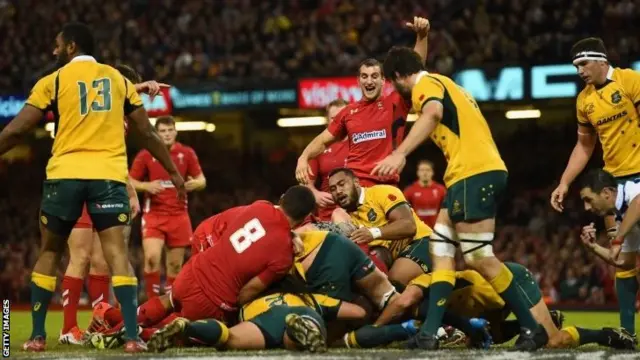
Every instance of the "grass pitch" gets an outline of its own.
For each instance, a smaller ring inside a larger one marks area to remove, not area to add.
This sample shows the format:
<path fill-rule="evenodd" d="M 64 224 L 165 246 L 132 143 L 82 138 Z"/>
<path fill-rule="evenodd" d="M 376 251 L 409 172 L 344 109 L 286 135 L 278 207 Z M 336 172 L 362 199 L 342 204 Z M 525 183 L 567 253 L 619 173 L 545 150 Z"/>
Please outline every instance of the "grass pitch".
<path fill-rule="evenodd" d="M 47 351 L 39 354 L 26 353 L 21 350 L 22 343 L 29 337 L 31 329 L 30 312 L 14 311 L 10 317 L 10 358 L 50 359 L 77 358 L 87 359 L 134 358 L 157 359 L 171 358 L 183 360 L 214 356 L 218 359 L 266 359 L 281 360 L 298 359 L 302 356 L 322 359 L 418 359 L 441 360 L 458 359 L 503 360 L 513 359 L 522 360 L 562 359 L 593 360 L 640 360 L 640 352 L 619 352 L 596 346 L 586 346 L 569 350 L 542 350 L 535 353 L 507 352 L 508 346 L 495 346 L 488 351 L 467 350 L 463 348 L 446 349 L 434 352 L 424 352 L 393 349 L 360 350 L 332 349 L 326 353 L 318 355 L 304 354 L 280 350 L 258 351 L 238 351 L 220 352 L 207 348 L 172 349 L 162 354 L 145 354 L 132 356 L 124 354 L 121 350 L 107 350 L 101 351 L 67 345 L 58 345 L 57 340 L 62 324 L 62 313 L 58 311 L 49 312 L 47 320 L 47 333 L 48 338 Z M 565 312 L 565 324 L 588 328 L 617 327 L 619 322 L 617 313 L 599 312 Z M 77 315 L 80 327 L 86 327 L 89 323 L 91 315 L 90 311 L 82 311 Z"/>

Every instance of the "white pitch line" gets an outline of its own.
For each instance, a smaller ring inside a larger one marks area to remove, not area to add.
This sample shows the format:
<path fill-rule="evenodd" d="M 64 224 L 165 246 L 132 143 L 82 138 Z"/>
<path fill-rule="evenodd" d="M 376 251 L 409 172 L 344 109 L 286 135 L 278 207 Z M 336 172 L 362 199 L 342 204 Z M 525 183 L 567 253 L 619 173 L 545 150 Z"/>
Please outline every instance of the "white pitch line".
<path fill-rule="evenodd" d="M 575 359 L 578 360 L 599 360 L 603 359 L 606 353 L 605 351 L 597 351 L 595 352 L 586 352 L 575 355 Z"/>

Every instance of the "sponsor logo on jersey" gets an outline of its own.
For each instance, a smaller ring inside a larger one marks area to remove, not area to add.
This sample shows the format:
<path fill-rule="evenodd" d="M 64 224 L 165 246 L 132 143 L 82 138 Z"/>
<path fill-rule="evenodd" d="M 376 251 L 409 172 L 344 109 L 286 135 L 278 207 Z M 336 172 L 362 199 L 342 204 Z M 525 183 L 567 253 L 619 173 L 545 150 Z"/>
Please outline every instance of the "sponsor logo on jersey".
<path fill-rule="evenodd" d="M 159 183 L 165 188 L 172 188 L 174 187 L 173 183 L 169 180 L 163 180 Z"/>
<path fill-rule="evenodd" d="M 611 116 L 601 119 L 597 121 L 597 125 L 602 125 L 619 119 L 624 117 L 628 114 L 626 110 Z"/>
<path fill-rule="evenodd" d="M 113 204 L 96 204 L 96 208 L 101 209 L 110 209 L 119 208 L 123 208 L 125 207 L 124 204 L 120 203 L 117 203 Z"/>
<path fill-rule="evenodd" d="M 384 130 L 376 130 L 368 132 L 366 132 L 356 133 L 352 135 L 352 142 L 353 144 L 357 144 L 363 142 L 371 141 L 372 140 L 383 139 L 387 137 L 386 130 L 387 129 L 382 129 Z"/>

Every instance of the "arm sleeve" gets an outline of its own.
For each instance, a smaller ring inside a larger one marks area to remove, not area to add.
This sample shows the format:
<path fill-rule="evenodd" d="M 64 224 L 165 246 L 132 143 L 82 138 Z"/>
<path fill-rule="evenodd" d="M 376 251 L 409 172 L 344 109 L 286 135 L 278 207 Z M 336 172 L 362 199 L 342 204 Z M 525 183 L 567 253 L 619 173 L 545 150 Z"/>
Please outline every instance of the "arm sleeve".
<path fill-rule="evenodd" d="M 580 125 L 589 127 L 593 127 L 593 126 L 589 121 L 584 111 L 583 101 L 581 95 L 579 95 L 576 101 L 576 113 L 578 124 Z"/>
<path fill-rule="evenodd" d="M 313 175 L 310 176 L 310 178 L 317 186 L 318 181 L 315 180 L 319 179 L 318 173 L 319 169 L 319 164 L 317 158 L 314 158 L 309 160 L 309 166 L 313 174 Z"/>
<path fill-rule="evenodd" d="M 189 156 L 188 166 L 187 170 L 187 174 L 193 177 L 196 177 L 202 174 L 202 170 L 199 161 L 198 157 L 194 150 L 190 148 L 188 152 Z"/>
<path fill-rule="evenodd" d="M 142 181 L 145 177 L 147 175 L 147 171 L 146 160 L 143 152 L 139 152 L 134 159 L 130 171 L 129 176 L 134 179 L 138 181 Z"/>
<path fill-rule="evenodd" d="M 427 102 L 434 100 L 442 102 L 444 97 L 444 92 L 445 90 L 443 84 L 434 79 L 427 76 L 424 76 L 414 87 L 412 91 L 412 103 L 413 109 L 416 113 L 420 113 Z"/>
<path fill-rule="evenodd" d="M 623 72 L 623 82 L 624 90 L 631 100 L 636 107 L 640 106 L 640 73 L 635 71 L 631 69 L 624 69 Z"/>
<path fill-rule="evenodd" d="M 135 110 L 143 106 L 142 100 L 138 93 L 136 92 L 134 84 L 123 76 L 125 83 L 125 92 L 124 111 L 125 115 L 128 115 Z"/>
<path fill-rule="evenodd" d="M 342 139 L 347 135 L 346 122 L 346 116 L 350 110 L 350 106 L 346 106 L 345 108 L 341 110 L 333 121 L 329 125 L 327 129 L 332 135 L 338 139 Z"/>
<path fill-rule="evenodd" d="M 399 206 L 404 205 L 408 205 L 408 203 L 402 192 L 397 188 L 393 186 L 387 185 L 380 185 L 369 189 L 375 189 L 374 197 L 385 214 L 387 216 L 392 211 Z"/>
<path fill-rule="evenodd" d="M 43 112 L 49 110 L 53 102 L 55 81 L 55 76 L 57 76 L 57 71 L 39 80 L 36 84 L 32 89 L 26 103 L 39 109 L 43 111 Z"/>

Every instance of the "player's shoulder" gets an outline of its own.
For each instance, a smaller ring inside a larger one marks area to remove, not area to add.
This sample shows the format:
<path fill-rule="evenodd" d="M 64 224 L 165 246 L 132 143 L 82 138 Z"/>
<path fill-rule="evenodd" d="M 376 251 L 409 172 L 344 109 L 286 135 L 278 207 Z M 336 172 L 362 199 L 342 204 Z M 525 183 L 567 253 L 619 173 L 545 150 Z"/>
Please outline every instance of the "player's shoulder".
<path fill-rule="evenodd" d="M 365 197 L 365 203 L 367 200 L 372 201 L 379 202 L 388 200 L 395 201 L 399 199 L 404 199 L 406 200 L 402 191 L 396 187 L 391 185 L 381 184 L 379 185 L 375 185 L 371 187 L 367 188 L 367 194 L 370 195 Z"/>
<path fill-rule="evenodd" d="M 136 154 L 136 158 L 141 159 L 145 159 L 145 160 L 152 157 L 151 153 L 146 149 L 142 149 Z"/>
<path fill-rule="evenodd" d="M 369 191 L 375 194 L 384 194 L 395 193 L 400 192 L 400 189 L 395 186 L 391 185 L 383 184 L 380 184 L 369 187 L 368 190 Z"/>
<path fill-rule="evenodd" d="M 614 79 L 619 78 L 625 80 L 631 78 L 635 80 L 639 77 L 640 77 L 640 73 L 630 68 L 614 68 L 613 73 L 613 75 Z"/>

